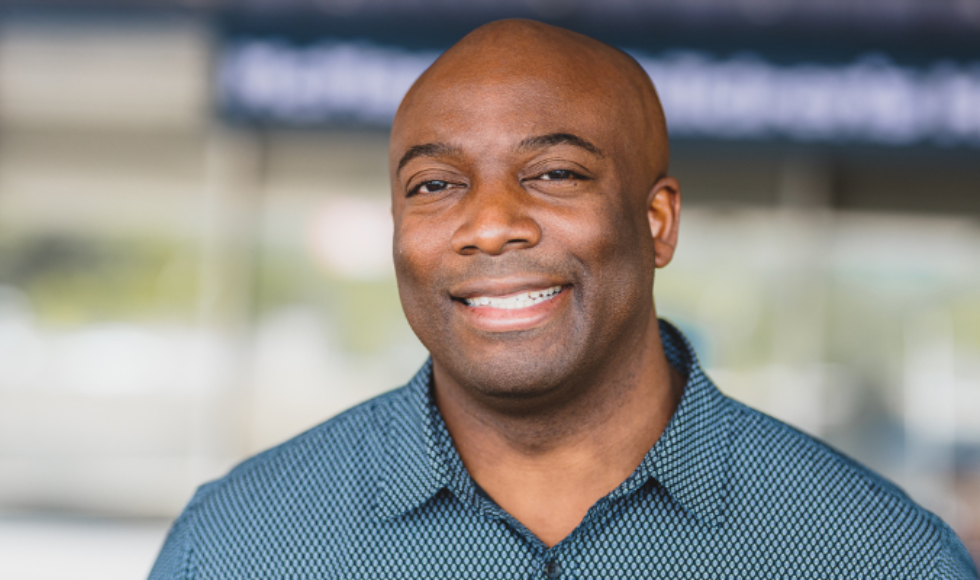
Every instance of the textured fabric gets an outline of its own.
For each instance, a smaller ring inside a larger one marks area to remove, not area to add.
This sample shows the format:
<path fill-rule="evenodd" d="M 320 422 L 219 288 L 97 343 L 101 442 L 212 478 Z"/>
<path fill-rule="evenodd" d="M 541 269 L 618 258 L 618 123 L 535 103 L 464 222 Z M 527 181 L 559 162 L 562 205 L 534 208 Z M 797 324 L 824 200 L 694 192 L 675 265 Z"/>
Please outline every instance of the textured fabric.
<path fill-rule="evenodd" d="M 962 544 L 940 519 L 913 503 L 896 487 L 814 439 L 722 395 L 702 371 L 689 344 L 672 325 L 660 323 L 668 360 L 687 377 L 683 400 L 663 435 L 629 478 L 590 509 L 581 524 L 562 542 L 550 549 L 479 490 L 463 466 L 431 397 L 431 363 L 427 363 L 407 386 L 362 404 L 275 448 L 246 461 L 222 479 L 202 486 L 174 525 L 151 575 L 152 580 L 470 578 L 474 579 L 833 578 L 976 578 L 976 572 Z"/>

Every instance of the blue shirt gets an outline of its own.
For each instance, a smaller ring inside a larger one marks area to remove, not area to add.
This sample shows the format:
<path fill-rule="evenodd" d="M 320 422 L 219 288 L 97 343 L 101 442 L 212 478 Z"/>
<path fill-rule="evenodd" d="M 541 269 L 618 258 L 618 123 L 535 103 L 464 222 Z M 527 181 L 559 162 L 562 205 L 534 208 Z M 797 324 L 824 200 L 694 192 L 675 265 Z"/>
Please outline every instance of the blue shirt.
<path fill-rule="evenodd" d="M 482 492 L 466 472 L 431 395 L 431 361 L 406 386 L 362 404 L 289 441 L 242 463 L 225 477 L 201 487 L 173 527 L 150 576 L 152 580 L 470 578 L 474 579 L 833 578 L 975 579 L 978 575 L 965 549 L 949 527 L 888 482 L 811 437 L 722 395 L 700 368 L 690 344 L 674 327 L 660 322 L 667 358 L 687 379 L 681 403 L 661 437 L 629 478 L 590 508 L 580 525 L 565 539 L 550 549 Z"/>

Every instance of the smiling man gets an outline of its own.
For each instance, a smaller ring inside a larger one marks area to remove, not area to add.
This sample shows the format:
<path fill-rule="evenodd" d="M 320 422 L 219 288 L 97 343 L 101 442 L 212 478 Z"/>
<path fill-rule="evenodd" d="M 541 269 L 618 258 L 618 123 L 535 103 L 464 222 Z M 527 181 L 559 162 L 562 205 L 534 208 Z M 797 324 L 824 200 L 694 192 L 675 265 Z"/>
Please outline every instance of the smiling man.
<path fill-rule="evenodd" d="M 653 300 L 654 270 L 670 263 L 678 235 L 679 183 L 667 175 L 668 146 L 664 119 L 654 87 L 634 60 L 614 48 L 565 30 L 527 21 L 501 21 L 476 30 L 443 55 L 410 89 L 392 127 L 390 161 L 396 272 L 405 315 L 432 357 L 408 385 L 357 407 L 237 467 L 225 478 L 203 486 L 175 524 L 151 576 L 158 579 L 311 578 L 976 578 L 967 553 L 949 527 L 884 480 L 804 434 L 724 397 L 703 373 L 688 341 L 667 322 L 658 322 Z"/>

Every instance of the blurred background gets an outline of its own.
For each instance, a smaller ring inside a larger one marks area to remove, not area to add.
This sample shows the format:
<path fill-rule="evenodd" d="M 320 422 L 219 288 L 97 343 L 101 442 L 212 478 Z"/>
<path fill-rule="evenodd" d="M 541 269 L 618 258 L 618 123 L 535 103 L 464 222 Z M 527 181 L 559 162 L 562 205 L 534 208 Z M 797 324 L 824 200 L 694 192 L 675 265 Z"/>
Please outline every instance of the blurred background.
<path fill-rule="evenodd" d="M 952 525 L 977 559 L 980 549 L 980 0 L 477 0 L 240 0 L 15 2 L 0 0 L 0 577 L 8 579 L 145 577 L 169 525 L 200 483 L 220 476 L 244 457 L 284 440 L 369 397 L 404 383 L 427 356 L 402 317 L 391 266 L 386 153 L 388 124 L 405 89 L 438 53 L 483 21 L 521 15 L 573 28 L 626 49 L 649 70 L 662 95 L 671 132 L 674 173 L 682 182 L 685 207 L 677 259 L 656 278 L 657 309 L 691 337 L 721 390 L 823 439 L 887 476 Z"/>

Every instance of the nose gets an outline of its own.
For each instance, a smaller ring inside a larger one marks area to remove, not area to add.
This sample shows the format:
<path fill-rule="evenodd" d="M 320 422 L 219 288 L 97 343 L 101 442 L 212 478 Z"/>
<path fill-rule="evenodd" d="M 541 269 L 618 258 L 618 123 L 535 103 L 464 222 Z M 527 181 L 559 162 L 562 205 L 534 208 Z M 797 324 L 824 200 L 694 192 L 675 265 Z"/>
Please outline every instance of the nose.
<path fill-rule="evenodd" d="M 512 185 L 487 183 L 480 186 L 474 185 L 464 198 L 462 209 L 464 216 L 463 222 L 454 233 L 452 240 L 453 250 L 462 255 L 481 253 L 492 255 L 499 255 L 510 250 L 534 247 L 541 241 L 541 227 L 528 213 L 532 201 L 525 190 L 517 184 Z"/>

